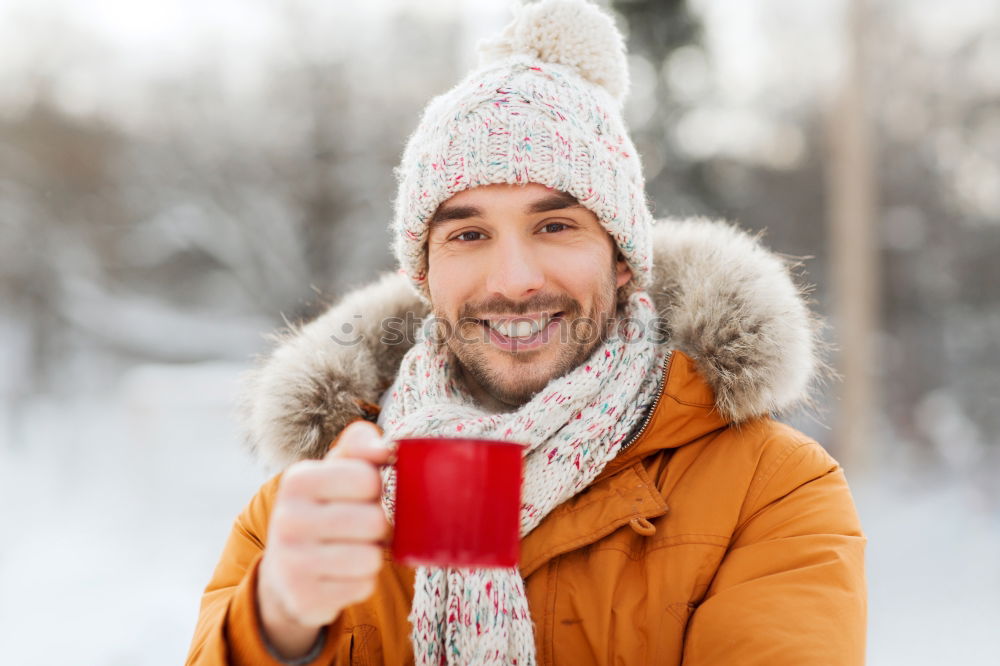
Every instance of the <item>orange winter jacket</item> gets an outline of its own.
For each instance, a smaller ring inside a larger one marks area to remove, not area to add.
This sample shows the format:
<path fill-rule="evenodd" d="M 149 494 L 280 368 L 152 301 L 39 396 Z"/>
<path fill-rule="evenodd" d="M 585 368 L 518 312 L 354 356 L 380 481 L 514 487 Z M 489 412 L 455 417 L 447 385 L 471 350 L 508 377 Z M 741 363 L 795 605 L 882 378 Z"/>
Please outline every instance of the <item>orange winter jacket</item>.
<path fill-rule="evenodd" d="M 674 351 L 661 398 L 645 431 L 584 491 L 551 512 L 522 542 L 520 564 L 535 630 L 539 664 L 577 665 L 585 664 L 746 665 L 863 664 L 865 648 L 866 600 L 863 566 L 865 541 L 842 468 L 815 442 L 771 418 L 760 418 L 733 429 L 713 409 L 713 394 L 684 353 Z M 237 519 L 204 597 L 188 664 L 245 666 L 282 663 L 271 657 L 262 639 L 255 610 L 255 583 L 279 476 L 268 480 Z M 314 664 L 405 664 L 413 662 L 407 617 L 413 593 L 414 571 L 391 561 L 387 555 L 373 598 L 348 608 L 328 629 L 325 648 Z"/>

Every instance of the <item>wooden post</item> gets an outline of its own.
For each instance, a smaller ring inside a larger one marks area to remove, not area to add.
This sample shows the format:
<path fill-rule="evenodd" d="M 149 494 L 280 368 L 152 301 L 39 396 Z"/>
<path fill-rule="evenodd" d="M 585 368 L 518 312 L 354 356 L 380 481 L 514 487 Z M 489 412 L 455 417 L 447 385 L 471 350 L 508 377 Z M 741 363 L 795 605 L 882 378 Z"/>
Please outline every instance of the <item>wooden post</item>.
<path fill-rule="evenodd" d="M 834 453 L 848 470 L 864 472 L 873 446 L 873 423 L 878 404 L 878 396 L 874 386 L 873 349 L 877 318 L 879 285 L 878 242 L 876 231 L 876 200 L 870 123 L 866 95 L 866 54 L 865 43 L 866 0 L 847 0 L 846 55 L 841 88 L 828 123 L 830 166 L 828 170 L 829 230 L 833 284 L 833 310 L 835 341 L 839 348 L 837 368 L 844 379 L 839 385 L 839 406 L 834 427 Z"/>

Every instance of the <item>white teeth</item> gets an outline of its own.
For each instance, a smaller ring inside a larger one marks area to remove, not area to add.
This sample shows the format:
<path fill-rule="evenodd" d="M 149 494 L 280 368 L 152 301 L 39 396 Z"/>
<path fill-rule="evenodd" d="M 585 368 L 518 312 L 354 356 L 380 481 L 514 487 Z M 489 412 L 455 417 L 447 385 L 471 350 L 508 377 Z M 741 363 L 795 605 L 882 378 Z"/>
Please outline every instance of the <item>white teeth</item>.
<path fill-rule="evenodd" d="M 521 319 L 517 321 L 489 322 L 489 326 L 505 337 L 518 338 L 524 338 L 532 336 L 536 334 L 551 322 L 551 317 L 544 317 L 541 321 Z"/>
<path fill-rule="evenodd" d="M 535 333 L 537 330 L 535 322 L 523 321 L 519 321 L 511 325 L 510 329 L 512 337 L 527 337 Z"/>

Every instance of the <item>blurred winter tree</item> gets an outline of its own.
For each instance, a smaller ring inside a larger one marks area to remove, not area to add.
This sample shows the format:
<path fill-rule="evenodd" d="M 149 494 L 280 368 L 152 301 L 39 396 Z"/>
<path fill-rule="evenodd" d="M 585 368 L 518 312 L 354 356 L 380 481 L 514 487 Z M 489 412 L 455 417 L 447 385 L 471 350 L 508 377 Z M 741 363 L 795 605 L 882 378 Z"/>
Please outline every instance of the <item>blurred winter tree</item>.
<path fill-rule="evenodd" d="M 65 23 L 24 24 L 26 68 L 0 86 L 0 284 L 6 394 L 72 390 L 112 382 L 118 371 L 141 358 L 165 361 L 242 360 L 265 347 L 259 335 L 288 320 L 310 317 L 344 289 L 391 267 L 387 230 L 394 191 L 393 168 L 426 100 L 451 86 L 471 62 L 470 28 L 482 19 L 471 9 L 449 12 L 402 3 L 366 19 L 338 5 L 293 1 L 273 5 L 272 35 L 256 54 L 255 85 L 237 88 L 227 67 L 233 56 L 205 50 L 183 73 L 146 80 L 102 78 L 96 65 L 121 58 L 81 29 Z M 976 466 L 995 446 L 1000 426 L 1000 264 L 994 259 L 1000 252 L 1000 21 L 927 14 L 932 3 L 880 2 L 870 20 L 870 91 L 878 183 L 882 320 L 877 349 L 885 439 L 917 447 L 949 464 Z M 787 30 L 776 16 L 767 40 L 771 86 L 737 102 L 722 95 L 716 42 L 709 40 L 711 1 L 617 0 L 610 2 L 628 36 L 633 87 L 625 112 L 645 168 L 657 216 L 704 214 L 737 220 L 783 253 L 815 256 L 805 264 L 822 310 L 829 310 L 826 228 L 828 148 L 824 141 L 830 90 L 810 83 L 826 65 L 809 41 L 835 28 L 822 24 L 816 32 Z M 96 90 L 89 105 L 73 100 L 74 88 Z M 824 440 L 823 427 L 809 432 Z"/>

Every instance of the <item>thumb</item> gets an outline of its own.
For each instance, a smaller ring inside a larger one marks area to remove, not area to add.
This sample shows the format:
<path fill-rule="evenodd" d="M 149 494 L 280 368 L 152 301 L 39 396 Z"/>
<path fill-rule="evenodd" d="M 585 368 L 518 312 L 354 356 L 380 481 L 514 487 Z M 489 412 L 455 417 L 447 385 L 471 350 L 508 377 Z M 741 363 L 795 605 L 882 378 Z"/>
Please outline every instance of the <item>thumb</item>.
<path fill-rule="evenodd" d="M 344 458 L 358 458 L 379 465 L 389 462 L 391 451 L 382 438 L 382 430 L 376 425 L 364 420 L 358 420 L 349 424 L 344 428 L 323 459 Z"/>

